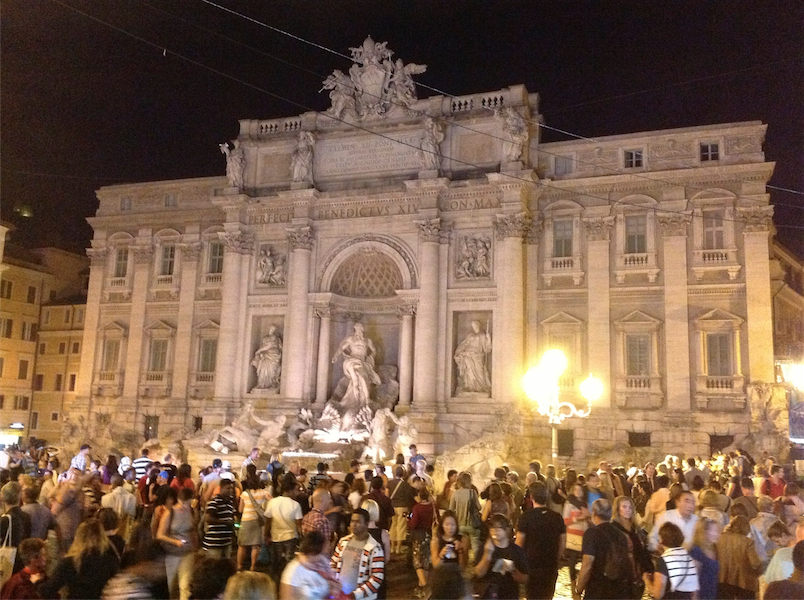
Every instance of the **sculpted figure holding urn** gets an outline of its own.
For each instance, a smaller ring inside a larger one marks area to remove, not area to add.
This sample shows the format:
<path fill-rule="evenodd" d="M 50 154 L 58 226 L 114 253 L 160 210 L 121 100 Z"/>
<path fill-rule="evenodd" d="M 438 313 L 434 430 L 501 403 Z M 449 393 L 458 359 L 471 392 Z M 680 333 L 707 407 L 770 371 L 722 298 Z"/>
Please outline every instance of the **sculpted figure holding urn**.
<path fill-rule="evenodd" d="M 337 361 L 339 357 L 343 356 L 343 371 L 349 382 L 347 389 L 341 401 L 345 404 L 354 403 L 366 405 L 370 399 L 370 385 L 380 385 L 381 381 L 374 368 L 375 347 L 371 339 L 365 336 L 363 323 L 355 323 L 354 328 L 354 333 L 343 340 L 332 359 L 333 364 Z"/>
<path fill-rule="evenodd" d="M 491 393 L 491 383 L 486 363 L 486 358 L 492 347 L 490 334 L 488 329 L 481 333 L 479 321 L 475 320 L 471 324 L 472 330 L 460 343 L 456 349 L 454 356 L 458 371 L 458 377 L 456 389 L 456 393 Z"/>
<path fill-rule="evenodd" d="M 292 154 L 291 161 L 292 180 L 295 182 L 301 182 L 313 184 L 313 150 L 315 139 L 313 133 L 309 132 L 300 132 L 296 146 Z"/>

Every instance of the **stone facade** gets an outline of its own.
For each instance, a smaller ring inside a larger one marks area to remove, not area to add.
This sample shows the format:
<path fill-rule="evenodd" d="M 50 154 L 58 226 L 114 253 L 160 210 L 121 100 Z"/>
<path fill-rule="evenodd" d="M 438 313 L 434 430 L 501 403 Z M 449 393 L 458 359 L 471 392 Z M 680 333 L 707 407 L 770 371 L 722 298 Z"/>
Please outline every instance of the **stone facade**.
<path fill-rule="evenodd" d="M 95 232 L 80 377 L 72 415 L 112 417 L 116 435 L 135 440 L 147 430 L 161 438 L 227 424 L 248 401 L 258 413 L 294 415 L 303 406 L 320 412 L 342 378 L 341 366 L 331 360 L 341 340 L 361 321 L 377 349 L 377 366 L 393 367 L 400 394 L 396 412 L 409 414 L 418 430 L 420 450 L 446 451 L 502 430 L 526 436 L 528 447 L 550 446 L 547 420 L 532 416 L 520 384 L 522 374 L 548 347 L 561 347 L 570 361 L 561 383 L 563 399 L 581 401 L 576 386 L 590 371 L 603 380 L 606 392 L 587 420 L 565 420 L 560 437 L 562 450 L 572 447 L 576 459 L 629 444 L 629 434 L 650 434 L 651 451 L 708 453 L 710 446 L 750 433 L 750 385 L 775 382 L 768 243 L 772 210 L 765 185 L 774 168 L 761 151 L 766 126 L 756 121 L 540 144 L 538 96 L 520 86 L 460 98 L 434 97 L 357 110 L 353 97 L 339 97 L 336 74 L 330 82 L 333 109 L 284 119 L 242 121 L 236 147 L 243 150 L 242 179 L 223 177 L 111 186 L 99 189 L 100 210 L 89 220 Z M 489 393 L 457 394 L 455 351 L 476 320 L 492 339 L 485 361 L 492 387 Z M 270 327 L 282 338 L 279 387 L 260 389 L 252 360 Z"/>

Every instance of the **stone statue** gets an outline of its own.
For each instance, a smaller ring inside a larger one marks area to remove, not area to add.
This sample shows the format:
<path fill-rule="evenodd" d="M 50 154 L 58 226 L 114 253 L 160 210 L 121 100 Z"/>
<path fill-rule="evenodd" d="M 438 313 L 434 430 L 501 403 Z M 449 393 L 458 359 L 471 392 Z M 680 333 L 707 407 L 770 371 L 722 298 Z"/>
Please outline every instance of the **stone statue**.
<path fill-rule="evenodd" d="M 401 59 L 397 59 L 394 64 L 389 86 L 393 93 L 394 102 L 402 105 L 406 107 L 411 105 L 417 98 L 415 84 L 411 76 L 415 74 L 420 74 L 426 71 L 426 65 L 420 65 L 412 63 L 405 65 Z"/>
<path fill-rule="evenodd" d="M 505 163 L 517 161 L 521 159 L 525 145 L 528 139 L 528 127 L 525 121 L 519 113 L 513 107 L 507 107 L 503 109 L 495 109 L 495 117 L 503 120 L 503 126 L 504 140 L 502 146 L 502 162 Z"/>
<path fill-rule="evenodd" d="M 382 408 L 375 412 L 370 425 L 369 432 L 369 436 L 364 453 L 364 455 L 370 458 L 373 462 L 382 461 L 388 454 L 388 449 L 389 436 L 388 427 L 389 423 L 394 421 L 394 416 L 390 409 Z"/>
<path fill-rule="evenodd" d="M 398 368 L 393 365 L 381 365 L 376 369 L 382 383 L 376 387 L 376 401 L 379 406 L 385 408 L 393 408 L 399 399 L 400 384 L 396 381 Z"/>
<path fill-rule="evenodd" d="M 226 174 L 229 182 L 229 186 L 242 191 L 244 185 L 245 153 L 238 140 L 234 140 L 233 145 L 231 149 L 228 143 L 219 144 L 220 152 L 226 156 L 227 163 L 226 168 Z"/>
<path fill-rule="evenodd" d="M 439 123 L 429 116 L 425 121 L 425 129 L 420 144 L 420 159 L 424 170 L 439 171 L 441 160 L 441 148 L 440 146 L 444 139 L 443 125 Z"/>
<path fill-rule="evenodd" d="M 323 83 L 322 91 L 326 89 L 330 90 L 329 96 L 332 102 L 331 106 L 325 113 L 339 119 L 347 108 L 354 110 L 354 97 L 353 99 L 354 88 L 351 78 L 341 71 L 336 69 Z"/>
<path fill-rule="evenodd" d="M 315 138 L 312 132 L 302 130 L 299 134 L 297 143 L 291 157 L 291 163 L 292 181 L 313 184 L 313 153 Z"/>
<path fill-rule="evenodd" d="M 456 278 L 460 279 L 489 277 L 491 272 L 490 263 L 490 257 L 491 241 L 488 236 L 462 236 L 460 243 L 460 255 L 457 260 L 456 271 Z"/>
<path fill-rule="evenodd" d="M 285 283 L 285 257 L 275 252 L 273 248 L 269 246 L 264 246 L 260 253 L 260 257 L 257 264 L 257 282 L 275 286 L 283 286 Z"/>
<path fill-rule="evenodd" d="M 277 333 L 277 326 L 271 325 L 268 330 L 268 334 L 262 338 L 260 348 L 256 351 L 253 359 L 251 365 L 255 367 L 257 375 L 257 384 L 254 389 L 278 389 L 280 384 L 282 349 L 282 339 Z"/>
<path fill-rule="evenodd" d="M 336 362 L 340 356 L 343 356 L 343 368 L 344 374 L 350 381 L 342 399 L 342 403 L 364 405 L 369 402 L 371 395 L 370 391 L 372 385 L 378 385 L 382 382 L 374 369 L 376 351 L 372 340 L 364 335 L 364 325 L 357 322 L 354 326 L 354 333 L 343 340 L 332 359 L 332 363 Z"/>
<path fill-rule="evenodd" d="M 297 447 L 303 432 L 313 429 L 313 414 L 311 410 L 305 408 L 301 408 L 298 414 L 295 422 L 288 426 L 286 433 L 291 448 Z"/>
<path fill-rule="evenodd" d="M 283 433 L 287 418 L 285 415 L 280 415 L 272 420 L 265 420 L 254 415 L 252 410 L 251 416 L 255 422 L 263 427 L 256 442 L 256 447 L 271 450 L 280 446 L 279 441 Z"/>
<path fill-rule="evenodd" d="M 394 454 L 404 454 L 411 444 L 416 442 L 418 435 L 418 430 L 407 415 L 397 417 L 392 412 L 391 417 L 396 425 L 396 430 L 394 434 Z"/>
<path fill-rule="evenodd" d="M 486 358 L 492 347 L 490 334 L 488 330 L 488 324 L 485 332 L 480 332 L 480 321 L 474 320 L 471 324 L 472 330 L 459 344 L 454 354 L 454 358 L 458 371 L 456 393 L 491 393 L 491 383 L 486 363 Z"/>

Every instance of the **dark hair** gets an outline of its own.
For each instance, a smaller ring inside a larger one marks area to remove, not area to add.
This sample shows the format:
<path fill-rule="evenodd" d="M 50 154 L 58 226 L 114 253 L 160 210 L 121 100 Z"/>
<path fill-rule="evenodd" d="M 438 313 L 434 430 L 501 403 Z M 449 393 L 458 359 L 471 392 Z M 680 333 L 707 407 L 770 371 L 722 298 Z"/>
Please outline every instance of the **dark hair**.
<path fill-rule="evenodd" d="M 95 516 L 100 522 L 105 531 L 109 531 L 117 529 L 119 522 L 118 516 L 114 510 L 107 507 L 105 507 L 98 510 Z"/>
<path fill-rule="evenodd" d="M 316 530 L 312 530 L 302 537 L 299 544 L 299 551 L 300 553 L 308 556 L 321 554 L 323 551 L 326 543 L 326 539 L 320 531 Z"/>
<path fill-rule="evenodd" d="M 395 477 L 401 479 L 403 478 L 405 474 L 405 470 L 402 466 L 398 466 L 395 470 Z"/>
<path fill-rule="evenodd" d="M 692 490 L 699 491 L 703 490 L 704 484 L 703 478 L 699 475 L 695 475 L 693 479 L 691 484 Z"/>
<path fill-rule="evenodd" d="M 488 520 L 488 525 L 490 529 L 498 527 L 504 528 L 509 531 L 511 526 L 509 519 L 505 515 L 498 513 L 494 513 Z"/>
<path fill-rule="evenodd" d="M 532 499 L 534 502 L 540 505 L 546 505 L 549 497 L 549 492 L 547 487 L 544 482 L 536 481 L 531 484 L 528 488 Z"/>
<path fill-rule="evenodd" d="M 370 517 L 368 511 L 362 508 L 357 509 L 352 511 L 352 516 L 356 515 L 360 516 L 364 523 L 367 524 L 370 522 Z"/>
<path fill-rule="evenodd" d="M 179 489 L 177 496 L 178 500 L 183 501 L 181 502 L 186 502 L 193 499 L 195 495 L 194 491 L 189 488 L 183 487 Z"/>
<path fill-rule="evenodd" d="M 353 459 L 350 463 L 350 467 L 360 466 L 360 461 L 356 459 Z"/>
<path fill-rule="evenodd" d="M 396 464 L 399 464 L 404 465 L 405 463 L 404 454 L 400 453 L 401 454 L 397 454 L 396 459 Z"/>
<path fill-rule="evenodd" d="M 696 462 L 694 457 L 688 457 L 687 460 L 687 464 L 692 467 L 695 467 Z"/>
<path fill-rule="evenodd" d="M 38 538 L 28 538 L 22 540 L 18 546 L 19 558 L 22 565 L 27 566 L 28 563 L 39 555 L 41 551 L 45 546 L 45 541 Z"/>
<path fill-rule="evenodd" d="M 327 464 L 323 462 L 319 462 L 316 467 L 318 472 L 321 473 L 325 472 L 327 469 Z"/>
<path fill-rule="evenodd" d="M 733 503 L 729 509 L 729 517 L 734 517 L 738 515 L 744 516 L 748 519 L 748 510 L 744 505 L 740 504 Z"/>
<path fill-rule="evenodd" d="M 421 489 L 418 493 L 418 494 L 420 501 L 425 501 L 429 500 L 430 496 L 429 490 L 426 487 Z"/>
<path fill-rule="evenodd" d="M 37 502 L 39 491 L 36 487 L 25 487 L 23 490 L 23 499 L 25 503 L 33 503 Z"/>
<path fill-rule="evenodd" d="M 291 480 L 284 478 L 281 483 L 281 493 L 284 494 L 293 491 L 297 486 L 295 479 Z"/>
<path fill-rule="evenodd" d="M 502 497 L 502 491 L 501 487 L 498 483 L 494 482 L 489 485 L 487 490 L 488 496 L 489 501 L 493 501 L 492 502 L 500 500 Z"/>
<path fill-rule="evenodd" d="M 453 475 L 457 475 L 458 473 L 458 471 L 454 469 L 450 469 L 447 473 L 447 478 L 450 479 Z"/>
<path fill-rule="evenodd" d="M 455 521 L 457 526 L 459 525 L 456 513 L 450 510 L 445 510 L 440 516 L 438 525 L 437 530 L 438 535 L 442 537 L 445 535 L 443 525 L 445 518 L 452 517 Z"/>
<path fill-rule="evenodd" d="M 214 458 L 212 464 L 213 468 L 221 468 L 222 466 L 222 460 L 219 458 Z"/>
<path fill-rule="evenodd" d="M 234 564 L 230 559 L 222 558 L 199 557 L 196 561 L 190 581 L 190 599 L 199 600 L 219 597 L 225 589 L 229 578 L 235 574 Z"/>
<path fill-rule="evenodd" d="M 149 455 L 149 451 L 147 448 L 143 448 L 141 451 L 141 456 L 146 457 Z"/>
<path fill-rule="evenodd" d="M 380 490 L 383 488 L 384 482 L 382 478 L 378 476 L 371 479 L 371 489 L 376 490 Z"/>
<path fill-rule="evenodd" d="M 363 475 L 363 479 L 368 483 L 370 482 L 374 475 L 374 471 L 371 469 L 365 469 Z"/>
<path fill-rule="evenodd" d="M 670 522 L 665 522 L 659 529 L 658 535 L 661 543 L 665 548 L 676 548 L 681 546 L 684 542 L 684 534 L 678 526 Z"/>
<path fill-rule="evenodd" d="M 794 567 L 800 571 L 804 571 L 804 541 L 798 541 L 794 547 L 793 552 L 793 563 Z"/>
<path fill-rule="evenodd" d="M 504 468 L 500 467 L 494 469 L 494 478 L 500 480 L 505 479 L 507 473 Z"/>
<path fill-rule="evenodd" d="M 466 587 L 462 573 L 459 565 L 455 563 L 442 563 L 430 572 L 429 584 L 431 591 L 431 597 L 446 600 L 457 600 L 465 597 Z"/>
<path fill-rule="evenodd" d="M 177 476 L 180 480 L 183 479 L 190 479 L 192 476 L 192 470 L 191 465 L 187 463 L 182 463 L 179 467 L 177 471 Z"/>
<path fill-rule="evenodd" d="M 784 522 L 780 520 L 775 520 L 770 526 L 767 531 L 767 535 L 768 539 L 778 538 L 784 535 L 789 537 L 791 534 L 788 527 Z"/>
<path fill-rule="evenodd" d="M 740 486 L 745 489 L 748 489 L 753 490 L 755 486 L 752 479 L 748 477 L 743 477 L 740 481 Z"/>
<path fill-rule="evenodd" d="M 663 474 L 656 477 L 656 484 L 657 488 L 664 488 L 669 487 L 670 481 L 669 477 Z"/>
<path fill-rule="evenodd" d="M 354 473 L 350 472 L 344 476 L 344 478 L 343 482 L 350 488 L 351 488 L 355 480 L 355 476 Z"/>

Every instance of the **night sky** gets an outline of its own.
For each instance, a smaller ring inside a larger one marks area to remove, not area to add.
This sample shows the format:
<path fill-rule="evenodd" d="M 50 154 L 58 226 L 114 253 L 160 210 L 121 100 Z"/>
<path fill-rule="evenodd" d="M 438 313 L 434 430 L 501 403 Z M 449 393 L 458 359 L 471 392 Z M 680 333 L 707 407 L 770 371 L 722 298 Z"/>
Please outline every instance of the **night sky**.
<path fill-rule="evenodd" d="M 237 136 L 239 118 L 269 119 L 329 108 L 327 92 L 318 93 L 323 79 L 334 69 L 348 70 L 350 61 L 198 0 L 163 2 L 156 0 L 4 0 L 0 9 L 0 145 L 2 218 L 20 226 L 15 239 L 28 245 L 54 245 L 78 251 L 88 246 L 92 233 L 84 219 L 97 209 L 94 191 L 105 184 L 223 175 L 225 162 L 217 144 Z M 779 238 L 804 258 L 804 51 L 804 2 L 601 2 L 515 1 L 346 2 L 331 0 L 213 0 L 234 11 L 346 55 L 368 35 L 385 42 L 402 61 L 429 65 L 417 81 L 447 94 L 461 95 L 498 89 L 520 83 L 541 95 L 541 110 L 548 125 L 588 137 L 748 120 L 767 122 L 766 158 L 778 164 L 771 184 L 800 192 L 770 191 Z M 562 140 L 568 137 L 545 130 L 543 141 Z M 420 86 L 419 98 L 440 93 Z"/>

